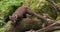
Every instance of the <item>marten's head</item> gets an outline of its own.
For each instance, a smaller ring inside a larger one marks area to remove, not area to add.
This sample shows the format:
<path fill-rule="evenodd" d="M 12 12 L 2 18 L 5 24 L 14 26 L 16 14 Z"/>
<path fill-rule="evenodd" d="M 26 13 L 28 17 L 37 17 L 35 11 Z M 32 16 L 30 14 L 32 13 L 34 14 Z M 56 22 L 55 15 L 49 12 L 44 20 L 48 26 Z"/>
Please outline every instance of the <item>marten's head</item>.
<path fill-rule="evenodd" d="M 9 19 L 13 22 L 11 23 L 16 23 L 17 18 L 16 14 L 15 16 L 9 16 Z"/>

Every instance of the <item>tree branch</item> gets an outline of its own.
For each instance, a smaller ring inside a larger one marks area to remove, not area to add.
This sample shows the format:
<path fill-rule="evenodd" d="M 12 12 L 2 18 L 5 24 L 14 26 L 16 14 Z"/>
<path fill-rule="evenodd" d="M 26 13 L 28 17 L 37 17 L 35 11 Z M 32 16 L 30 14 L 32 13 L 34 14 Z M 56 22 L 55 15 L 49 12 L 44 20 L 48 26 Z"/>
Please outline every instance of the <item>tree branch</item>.
<path fill-rule="evenodd" d="M 56 25 L 60 25 L 60 20 L 59 20 L 54 23 L 46 27 L 36 31 L 37 32 L 46 32 L 58 29 L 60 29 L 60 26 L 58 26 Z"/>

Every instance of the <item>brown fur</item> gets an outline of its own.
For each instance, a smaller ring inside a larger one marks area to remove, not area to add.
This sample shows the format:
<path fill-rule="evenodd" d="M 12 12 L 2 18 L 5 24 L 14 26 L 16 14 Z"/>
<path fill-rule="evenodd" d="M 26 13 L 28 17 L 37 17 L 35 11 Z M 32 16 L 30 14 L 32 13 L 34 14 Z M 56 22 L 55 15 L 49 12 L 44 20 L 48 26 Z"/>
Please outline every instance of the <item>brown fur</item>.
<path fill-rule="evenodd" d="M 19 7 L 12 15 L 13 16 L 9 16 L 9 17 L 13 24 L 17 22 L 17 21 L 21 21 L 24 16 L 26 16 L 27 12 L 29 14 L 33 14 L 32 10 L 27 6 L 21 6 L 23 7 Z"/>

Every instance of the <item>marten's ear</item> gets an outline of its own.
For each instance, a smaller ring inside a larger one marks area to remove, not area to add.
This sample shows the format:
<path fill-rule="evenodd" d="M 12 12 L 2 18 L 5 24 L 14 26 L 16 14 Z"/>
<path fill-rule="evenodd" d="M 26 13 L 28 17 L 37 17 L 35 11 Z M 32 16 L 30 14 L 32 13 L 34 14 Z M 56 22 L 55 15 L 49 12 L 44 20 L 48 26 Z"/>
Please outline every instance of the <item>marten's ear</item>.
<path fill-rule="evenodd" d="M 9 19 L 12 19 L 12 16 L 9 16 Z"/>

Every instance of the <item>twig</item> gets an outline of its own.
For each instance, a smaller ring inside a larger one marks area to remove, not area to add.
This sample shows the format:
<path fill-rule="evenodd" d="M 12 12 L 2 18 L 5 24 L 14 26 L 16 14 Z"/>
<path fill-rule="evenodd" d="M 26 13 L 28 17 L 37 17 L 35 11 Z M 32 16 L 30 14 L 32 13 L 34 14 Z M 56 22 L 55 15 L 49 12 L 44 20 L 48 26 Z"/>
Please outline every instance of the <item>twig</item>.
<path fill-rule="evenodd" d="M 36 31 L 37 32 L 46 32 L 51 31 L 56 29 L 60 29 L 60 26 L 56 26 L 56 25 L 60 25 L 60 20 L 59 20 L 54 23 L 48 26 Z"/>

